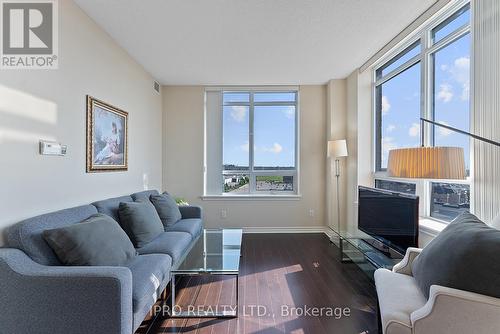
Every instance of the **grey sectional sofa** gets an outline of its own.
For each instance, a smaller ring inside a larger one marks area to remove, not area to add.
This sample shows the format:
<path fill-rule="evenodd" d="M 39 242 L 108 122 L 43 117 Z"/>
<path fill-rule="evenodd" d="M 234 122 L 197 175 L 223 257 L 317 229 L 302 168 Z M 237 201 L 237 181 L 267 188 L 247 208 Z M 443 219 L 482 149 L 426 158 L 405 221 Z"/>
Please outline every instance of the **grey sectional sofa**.
<path fill-rule="evenodd" d="M 176 267 L 202 232 L 202 208 L 191 206 L 180 207 L 182 219 L 150 243 L 137 250 L 139 255 L 125 267 L 81 267 L 63 266 L 41 235 L 44 230 L 51 229 L 78 223 L 99 212 L 106 214 L 119 221 L 118 210 L 119 203 L 147 198 L 158 191 L 145 191 L 126 196 L 99 201 L 88 205 L 67 209 L 27 219 L 8 228 L 6 232 L 7 248 L 0 248 L 0 333 L 28 333 L 75 334 L 82 333 L 131 334 L 138 328 L 169 282 L 171 268 Z"/>

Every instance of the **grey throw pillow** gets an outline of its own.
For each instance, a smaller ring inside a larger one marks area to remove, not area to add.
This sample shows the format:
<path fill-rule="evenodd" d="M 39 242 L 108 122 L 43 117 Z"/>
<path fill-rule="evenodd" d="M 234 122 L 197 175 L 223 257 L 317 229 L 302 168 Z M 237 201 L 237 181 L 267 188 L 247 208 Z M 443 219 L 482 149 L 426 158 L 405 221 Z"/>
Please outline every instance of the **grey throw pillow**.
<path fill-rule="evenodd" d="M 80 223 L 56 229 L 46 230 L 43 233 L 43 237 L 49 245 L 54 251 L 61 262 L 66 265 L 79 266 L 122 266 L 135 257 L 137 252 L 129 238 L 116 221 L 109 217 L 103 214 L 96 214 Z"/>
<path fill-rule="evenodd" d="M 471 213 L 464 213 L 458 217 L 451 223 L 426 246 L 415 260 L 412 268 L 413 274 L 423 294 L 428 298 L 430 285 L 438 285 L 472 292 L 490 296 L 500 298 L 500 261 L 496 260 L 500 252 L 500 231 L 488 226 Z"/>
<path fill-rule="evenodd" d="M 171 226 L 177 222 L 182 219 L 182 216 L 178 206 L 174 199 L 169 195 L 169 194 L 165 193 L 160 195 L 151 195 L 150 199 L 156 209 L 163 224 L 165 228 Z"/>
<path fill-rule="evenodd" d="M 135 247 L 138 248 L 142 247 L 154 239 L 164 231 L 163 226 L 154 206 L 148 202 L 139 201 L 137 202 L 123 202 L 119 204 L 119 208 L 120 224 L 132 241 Z"/>

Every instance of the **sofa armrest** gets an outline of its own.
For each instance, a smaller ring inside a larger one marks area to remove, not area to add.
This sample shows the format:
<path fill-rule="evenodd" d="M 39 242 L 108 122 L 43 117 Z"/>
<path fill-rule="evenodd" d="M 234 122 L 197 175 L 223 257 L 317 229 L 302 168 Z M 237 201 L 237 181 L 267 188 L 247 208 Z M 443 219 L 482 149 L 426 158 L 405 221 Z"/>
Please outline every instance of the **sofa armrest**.
<path fill-rule="evenodd" d="M 414 311 L 411 315 L 412 326 L 415 334 L 432 333 L 448 334 L 455 333 L 496 333 L 500 327 L 500 299 L 470 292 L 434 285 L 430 287 L 430 293 L 428 301 L 421 309 Z"/>
<path fill-rule="evenodd" d="M 3 333 L 50 333 L 54 334 L 73 333 L 95 333 L 132 334 L 132 276 L 130 270 L 124 267 L 82 267 L 60 266 L 44 266 L 33 261 L 21 250 L 9 248 L 0 248 L 0 310 L 0 321 Z M 25 315 L 30 315 L 28 320 Z"/>
<path fill-rule="evenodd" d="M 407 275 L 412 276 L 412 265 L 415 258 L 421 253 L 422 249 L 418 248 L 409 247 L 407 250 L 405 255 L 403 259 L 397 264 L 393 267 L 393 272 Z"/>
<path fill-rule="evenodd" d="M 198 206 L 179 206 L 179 209 L 181 213 L 183 219 L 197 218 L 200 219 L 202 218 L 202 208 Z"/>

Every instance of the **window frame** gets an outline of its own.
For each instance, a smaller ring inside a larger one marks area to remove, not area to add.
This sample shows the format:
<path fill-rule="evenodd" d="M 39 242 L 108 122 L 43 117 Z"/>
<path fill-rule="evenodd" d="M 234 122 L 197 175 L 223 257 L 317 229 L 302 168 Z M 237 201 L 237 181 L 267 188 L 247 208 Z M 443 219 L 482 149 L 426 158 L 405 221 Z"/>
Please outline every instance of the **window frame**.
<path fill-rule="evenodd" d="M 434 180 L 421 179 L 413 180 L 389 177 L 385 168 L 381 167 L 382 150 L 381 146 L 382 136 L 382 113 L 378 108 L 377 95 L 382 84 L 390 80 L 416 64 L 421 63 L 420 83 L 421 91 L 420 116 L 434 121 L 434 54 L 450 45 L 466 35 L 471 34 L 472 14 L 469 23 L 458 28 L 434 44 L 433 30 L 452 20 L 456 15 L 467 7 L 471 10 L 470 0 L 461 0 L 451 5 L 422 27 L 383 57 L 379 59 L 373 67 L 372 82 L 372 107 L 374 123 L 374 141 L 373 150 L 375 158 L 373 162 L 374 180 L 379 179 L 410 183 L 416 183 L 416 193 L 421 199 L 420 216 L 446 224 L 450 222 L 431 216 L 432 183 L 465 184 L 469 185 L 471 194 L 470 199 L 470 205 L 473 209 L 473 194 L 472 172 L 466 180 Z M 396 59 L 400 58 L 404 53 L 410 51 L 419 41 L 422 45 L 420 54 L 410 59 L 384 76 L 378 76 L 378 72 Z M 434 146 L 435 126 L 426 122 L 421 130 L 421 143 L 426 146 Z M 470 138 L 470 165 L 472 171 L 474 146 Z M 469 101 L 469 116 L 472 120 L 472 94 Z M 473 72 L 471 66 L 471 78 Z M 473 49 L 471 48 L 471 58 Z"/>
<path fill-rule="evenodd" d="M 224 165 L 221 166 L 221 175 L 245 175 L 249 177 L 249 192 L 235 194 L 222 190 L 221 196 L 226 197 L 291 197 L 300 196 L 300 181 L 299 177 L 300 153 L 300 93 L 298 88 L 286 87 L 252 88 L 226 88 L 221 89 L 221 109 L 228 106 L 247 106 L 249 111 L 249 141 L 249 166 L 248 170 L 224 170 Z M 255 158 L 254 135 L 254 114 L 256 106 L 293 106 L 295 109 L 295 128 L 294 169 L 273 170 L 265 169 L 255 169 L 254 156 Z M 289 176 L 293 177 L 293 191 L 260 191 L 256 190 L 256 178 L 259 176 Z M 293 103 L 289 101 L 280 101 L 254 102 L 254 95 L 259 93 L 295 93 L 295 100 Z M 224 103 L 224 93 L 249 93 L 249 102 L 230 102 Z M 224 130 L 224 123 L 222 119 L 221 132 L 221 136 L 223 136 Z M 224 149 L 222 146 L 222 154 L 224 154 Z"/>

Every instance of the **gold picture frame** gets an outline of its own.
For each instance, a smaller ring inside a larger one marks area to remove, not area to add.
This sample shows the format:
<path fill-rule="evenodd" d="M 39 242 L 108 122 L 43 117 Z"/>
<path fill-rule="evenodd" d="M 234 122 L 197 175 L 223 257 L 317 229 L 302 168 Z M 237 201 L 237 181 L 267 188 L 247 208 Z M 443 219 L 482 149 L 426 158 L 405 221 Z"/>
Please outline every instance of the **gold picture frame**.
<path fill-rule="evenodd" d="M 122 110 L 89 95 L 87 95 L 87 111 L 86 134 L 87 143 L 86 158 L 86 173 L 102 172 L 123 171 L 128 171 L 128 113 Z"/>

